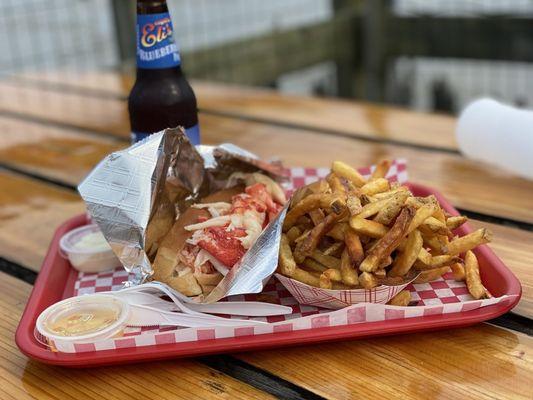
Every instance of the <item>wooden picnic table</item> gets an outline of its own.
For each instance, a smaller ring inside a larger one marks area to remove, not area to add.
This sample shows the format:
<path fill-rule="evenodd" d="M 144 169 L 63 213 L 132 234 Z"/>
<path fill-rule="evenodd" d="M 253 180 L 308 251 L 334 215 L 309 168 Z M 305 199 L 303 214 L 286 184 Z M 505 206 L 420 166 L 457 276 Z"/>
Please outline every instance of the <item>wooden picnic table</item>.
<path fill-rule="evenodd" d="M 494 168 L 462 158 L 454 139 L 455 119 L 448 116 L 417 113 L 397 108 L 337 100 L 283 96 L 274 91 L 193 81 L 199 102 L 203 143 L 231 142 L 267 158 L 278 156 L 289 166 L 327 166 L 336 158 L 357 166 L 366 166 L 382 158 L 407 158 L 410 180 L 438 188 L 459 210 L 469 216 L 474 227 L 486 225 L 496 234 L 492 247 L 523 284 L 523 299 L 510 313 L 491 322 L 454 330 L 363 340 L 357 340 L 237 354 L 74 371 L 40 364 L 20 354 L 12 338 L 55 228 L 66 219 L 85 211 L 75 187 L 98 161 L 111 151 L 128 146 L 129 130 L 125 101 L 132 79 L 114 72 L 70 73 L 64 72 L 20 74 L 0 81 L 0 268 L 0 369 L 0 398 L 215 398 L 369 398 L 533 398 L 533 344 L 531 322 L 533 315 L 533 212 L 533 183 Z"/>

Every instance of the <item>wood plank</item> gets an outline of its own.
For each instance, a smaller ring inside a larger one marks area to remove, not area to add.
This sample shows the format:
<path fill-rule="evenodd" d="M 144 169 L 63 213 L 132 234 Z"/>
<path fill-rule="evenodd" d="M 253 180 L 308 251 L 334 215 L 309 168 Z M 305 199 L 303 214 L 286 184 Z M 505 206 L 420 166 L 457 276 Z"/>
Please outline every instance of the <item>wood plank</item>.
<path fill-rule="evenodd" d="M 474 327 L 430 333 L 425 333 L 355 341 L 349 341 L 295 348 L 240 354 L 239 358 L 312 391 L 326 398 L 331 398 L 430 399 L 462 399 L 466 398 L 487 399 L 531 399 L 531 377 L 533 373 L 533 337 L 483 324 Z"/>
<path fill-rule="evenodd" d="M 206 142 L 230 141 L 244 145 L 252 150 L 260 146 L 262 153 L 295 156 L 288 163 L 307 166 L 320 160 L 309 156 L 308 149 L 321 154 L 324 148 L 336 148 L 327 154 L 333 155 L 339 153 L 338 157 L 344 157 L 356 165 L 365 165 L 380 157 L 406 157 L 412 160 L 417 173 L 416 178 L 423 183 L 430 183 L 444 191 L 457 206 L 484 213 L 533 223 L 533 210 L 529 205 L 529 197 L 533 190 L 533 183 L 495 169 L 489 172 L 479 163 L 466 160 L 455 154 L 436 152 L 420 152 L 408 147 L 372 143 L 338 136 L 314 134 L 304 130 L 290 129 L 232 119 L 201 115 L 203 136 Z M 124 103 L 118 100 L 93 97 L 72 93 L 61 93 L 54 91 L 44 91 L 31 87 L 20 88 L 9 84 L 0 84 L 0 106 L 0 110 L 28 115 L 59 123 L 67 124 L 101 132 L 107 132 L 124 138 L 128 137 L 128 124 Z M 422 114 L 419 121 L 424 126 L 433 126 L 431 116 Z M 307 109 L 308 116 L 319 113 L 320 108 Z M 234 98 L 240 92 L 246 100 L 246 91 L 235 91 Z M 473 191 L 465 193 L 465 181 Z M 368 106 L 366 112 L 372 114 L 373 106 Z M 260 131 L 257 135 L 252 135 L 248 130 Z M 498 183 L 502 190 L 492 190 Z M 267 132 L 269 145 L 264 147 Z M 337 145 L 341 145 L 343 153 L 338 152 Z M 245 137 L 235 132 L 248 132 Z M 280 100 L 280 110 L 284 103 Z M 286 138 L 291 137 L 290 144 Z M 289 144 L 293 149 L 287 150 Z"/>
<path fill-rule="evenodd" d="M 0 346 L 1 350 L 0 365 L 0 381 L 2 385 L 2 398 L 7 395 L 17 399 L 35 398 L 44 399 L 117 399 L 121 398 L 138 399 L 209 399 L 213 398 L 247 399 L 252 398 L 265 399 L 273 397 L 250 386 L 192 360 L 181 360 L 149 363 L 149 368 L 138 364 L 116 367 L 84 369 L 71 369 L 49 366 L 30 360 L 19 352 L 13 340 L 16 328 L 32 286 L 0 272 Z"/>
<path fill-rule="evenodd" d="M 97 163 L 106 155 L 128 145 L 128 142 L 80 133 L 72 130 L 9 118 L 0 117 L 0 129 L 3 139 L 0 143 L 0 163 L 34 174 L 66 183 L 74 186 L 78 184 Z"/>
<path fill-rule="evenodd" d="M 55 230 L 61 223 L 70 217 L 85 212 L 84 204 L 76 193 L 70 190 L 57 188 L 42 182 L 4 171 L 0 171 L 0 232 L 0 256 L 25 266 L 35 271 L 39 270 L 47 248 Z"/>
<path fill-rule="evenodd" d="M 193 81 L 192 84 L 197 96 L 200 108 L 220 112 L 302 126 L 335 131 L 348 135 L 359 136 L 376 140 L 389 140 L 452 150 L 456 150 L 457 146 L 454 135 L 455 119 L 446 115 L 422 113 L 400 108 L 353 101 L 283 95 L 274 90 L 199 81 Z M 46 83 L 66 88 L 86 88 L 96 91 L 104 91 L 126 97 L 133 82 L 132 78 L 112 72 L 79 74 L 72 72 L 49 72 L 18 75 L 20 79 L 29 79 L 28 83 Z"/>

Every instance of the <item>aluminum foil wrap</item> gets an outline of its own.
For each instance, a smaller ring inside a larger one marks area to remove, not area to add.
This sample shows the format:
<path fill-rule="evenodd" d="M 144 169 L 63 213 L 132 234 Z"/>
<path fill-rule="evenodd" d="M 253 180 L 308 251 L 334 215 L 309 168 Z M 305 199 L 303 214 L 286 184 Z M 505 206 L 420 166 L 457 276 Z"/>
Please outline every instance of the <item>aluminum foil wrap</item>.
<path fill-rule="evenodd" d="M 153 273 L 152 263 L 160 243 L 180 213 L 201 198 L 227 186 L 228 177 L 235 172 L 263 172 L 278 180 L 283 179 L 283 167 L 279 164 L 263 162 L 253 154 L 234 145 L 226 144 L 218 146 L 192 146 L 180 127 L 156 133 L 124 150 L 112 153 L 100 162 L 78 187 L 79 192 L 86 204 L 88 212 L 100 229 L 126 270 L 136 275 L 130 284 L 139 284 L 148 279 Z M 282 222 L 287 209 L 283 209 L 276 219 L 269 224 L 237 265 L 232 268 L 213 291 L 202 302 L 213 302 L 230 295 L 260 292 L 276 268 Z"/>

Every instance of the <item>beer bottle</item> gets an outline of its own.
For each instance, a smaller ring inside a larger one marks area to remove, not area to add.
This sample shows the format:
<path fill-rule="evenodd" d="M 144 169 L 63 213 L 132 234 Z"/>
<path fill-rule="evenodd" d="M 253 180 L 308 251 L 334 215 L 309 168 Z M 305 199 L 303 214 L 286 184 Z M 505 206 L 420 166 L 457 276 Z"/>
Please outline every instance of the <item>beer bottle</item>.
<path fill-rule="evenodd" d="M 193 144 L 199 144 L 200 138 L 195 94 L 186 79 L 182 71 L 179 50 L 173 36 L 173 27 L 166 0 L 137 0 L 137 23 L 136 27 L 137 43 L 137 67 L 136 80 L 129 97 L 128 104 L 132 136 L 132 142 L 138 141 L 155 132 L 171 127 L 183 126 L 189 138 Z"/>

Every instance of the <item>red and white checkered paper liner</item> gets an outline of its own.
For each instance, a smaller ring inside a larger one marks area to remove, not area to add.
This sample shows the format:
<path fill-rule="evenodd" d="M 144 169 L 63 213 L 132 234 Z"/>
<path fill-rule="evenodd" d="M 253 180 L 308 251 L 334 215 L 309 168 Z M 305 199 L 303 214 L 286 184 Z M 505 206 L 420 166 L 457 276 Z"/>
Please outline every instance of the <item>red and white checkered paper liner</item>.
<path fill-rule="evenodd" d="M 184 328 L 169 327 L 161 328 L 126 328 L 123 337 L 86 344 L 79 344 L 57 341 L 52 344 L 58 351 L 70 353 L 85 352 L 195 341 L 217 339 L 337 326 L 459 312 L 464 312 L 509 300 L 509 296 L 479 300 L 474 300 L 469 294 L 464 282 L 455 282 L 451 274 L 447 274 L 438 280 L 423 284 L 408 284 L 407 289 L 411 291 L 411 296 L 414 306 L 400 307 L 367 302 L 351 305 L 334 311 L 313 305 L 304 305 L 274 276 L 259 294 L 252 294 L 233 296 L 224 300 L 231 301 L 265 301 L 290 306 L 294 310 L 291 314 L 279 316 L 249 318 L 269 323 L 265 325 L 248 327 Z M 74 289 L 74 295 L 90 294 L 105 291 L 122 289 L 122 283 L 128 280 L 128 273 L 122 269 L 96 274 L 79 273 Z M 293 182 L 286 188 L 290 191 L 324 176 L 330 171 L 326 168 L 294 168 L 289 171 Z M 396 160 L 391 169 L 391 180 L 405 182 L 407 178 L 404 160 Z M 364 301 L 375 301 L 375 297 L 361 300 Z M 372 171 L 368 168 L 361 173 L 368 174 Z"/>

